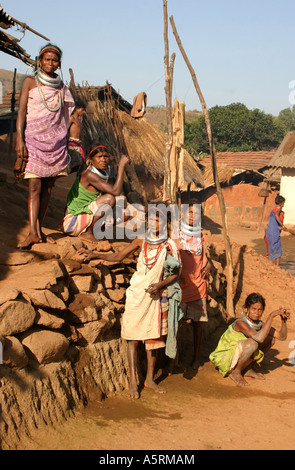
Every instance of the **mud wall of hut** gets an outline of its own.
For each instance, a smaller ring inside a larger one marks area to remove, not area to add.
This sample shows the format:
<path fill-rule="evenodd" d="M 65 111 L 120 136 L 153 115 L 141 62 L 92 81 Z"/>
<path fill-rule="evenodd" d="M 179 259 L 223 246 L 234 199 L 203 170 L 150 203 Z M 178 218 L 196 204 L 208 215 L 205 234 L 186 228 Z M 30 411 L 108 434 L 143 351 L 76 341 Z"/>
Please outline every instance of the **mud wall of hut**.
<path fill-rule="evenodd" d="M 267 198 L 259 196 L 260 187 L 249 184 L 240 184 L 236 185 L 230 186 L 223 188 L 223 192 L 229 223 L 247 227 L 254 227 L 260 224 L 261 219 L 263 216 L 262 223 L 267 224 L 270 212 L 274 208 L 275 202 L 276 192 L 271 192 Z M 220 220 L 220 210 L 217 196 L 215 190 L 213 194 L 208 194 L 207 198 L 203 203 L 203 214 L 216 221 Z M 264 206 L 264 198 L 266 200 Z"/>

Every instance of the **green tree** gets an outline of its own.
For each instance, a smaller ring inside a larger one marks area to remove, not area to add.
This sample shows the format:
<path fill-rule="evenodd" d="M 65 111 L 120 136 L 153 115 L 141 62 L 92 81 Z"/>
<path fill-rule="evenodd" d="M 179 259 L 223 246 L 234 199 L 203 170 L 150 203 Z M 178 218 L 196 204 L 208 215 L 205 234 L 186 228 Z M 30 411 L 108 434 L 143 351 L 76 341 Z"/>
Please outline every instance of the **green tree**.
<path fill-rule="evenodd" d="M 284 136 L 284 131 L 281 125 L 277 124 L 272 115 L 266 114 L 258 109 L 250 110 L 242 103 L 234 103 L 227 106 L 216 106 L 210 109 L 209 112 L 213 135 L 215 140 L 216 150 L 220 152 L 225 151 L 231 151 L 270 150 L 278 146 Z M 209 152 L 209 147 L 204 118 L 202 115 L 198 120 L 185 125 L 185 145 L 187 150 L 193 155 L 197 155 L 201 152 Z"/>
<path fill-rule="evenodd" d="M 185 124 L 185 128 L 184 132 L 185 136 L 185 147 L 190 154 L 195 157 L 199 155 L 200 152 L 205 152 L 207 155 L 209 151 L 209 145 L 207 133 L 205 123 L 204 116 L 202 115 L 195 121 L 190 122 Z"/>
<path fill-rule="evenodd" d="M 276 121 L 275 120 L 276 125 L 282 128 L 285 134 L 289 131 L 295 130 L 295 105 L 291 108 L 287 108 L 281 111 Z"/>
<path fill-rule="evenodd" d="M 249 143 L 249 150 L 270 150 L 278 146 L 284 136 L 283 130 L 279 127 L 275 125 L 274 119 L 271 114 L 266 114 L 258 109 L 254 109 L 256 110 L 251 111 L 249 127 L 251 134 L 251 139 Z"/>
<path fill-rule="evenodd" d="M 227 106 L 216 106 L 211 108 L 209 112 L 213 134 L 215 138 L 216 150 L 219 151 L 241 151 L 249 149 L 249 134 L 250 112 L 245 105 L 239 103 L 235 103 Z"/>

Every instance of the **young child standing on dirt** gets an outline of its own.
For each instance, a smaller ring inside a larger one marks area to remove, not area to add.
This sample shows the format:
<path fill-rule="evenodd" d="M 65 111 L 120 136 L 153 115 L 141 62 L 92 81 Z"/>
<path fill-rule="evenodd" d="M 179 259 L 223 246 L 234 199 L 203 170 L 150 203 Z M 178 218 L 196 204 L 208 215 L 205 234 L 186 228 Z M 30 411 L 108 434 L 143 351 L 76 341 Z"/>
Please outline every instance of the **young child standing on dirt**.
<path fill-rule="evenodd" d="M 265 379 L 262 375 L 255 372 L 252 368 L 253 363 L 261 363 L 265 354 L 271 347 L 276 339 L 283 341 L 287 339 L 287 321 L 290 317 L 290 313 L 284 308 L 280 308 L 270 313 L 264 324 L 261 320 L 265 307 L 265 300 L 261 294 L 253 293 L 247 297 L 244 305 L 245 311 L 244 316 L 240 319 L 234 321 L 221 337 L 216 349 L 210 354 L 209 359 L 224 377 L 229 376 L 238 386 L 245 386 L 249 385 L 242 375 L 258 379 Z M 281 316 L 281 327 L 280 331 L 272 327 L 272 321 L 276 316 Z"/>

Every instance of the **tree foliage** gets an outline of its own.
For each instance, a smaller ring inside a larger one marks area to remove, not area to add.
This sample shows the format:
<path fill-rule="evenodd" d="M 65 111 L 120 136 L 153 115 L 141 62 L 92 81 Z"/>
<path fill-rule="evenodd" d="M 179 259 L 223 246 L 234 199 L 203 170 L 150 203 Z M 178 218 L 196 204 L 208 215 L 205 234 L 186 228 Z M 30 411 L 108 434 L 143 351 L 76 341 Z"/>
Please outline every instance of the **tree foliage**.
<path fill-rule="evenodd" d="M 281 111 L 276 121 L 276 124 L 282 128 L 285 134 L 289 131 L 295 130 L 295 106 L 292 107 L 294 108 L 287 108 Z"/>
<path fill-rule="evenodd" d="M 216 149 L 218 152 L 229 151 L 249 151 L 270 150 L 276 148 L 280 143 L 290 125 L 295 125 L 295 106 L 293 109 L 292 119 L 290 119 L 290 113 L 286 110 L 282 111 L 276 120 L 271 114 L 266 114 L 262 111 L 258 109 L 250 110 L 242 103 L 234 103 L 227 106 L 216 106 L 210 109 L 209 113 Z M 185 146 L 189 153 L 196 156 L 203 152 L 209 153 L 209 146 L 204 117 L 202 116 L 196 121 L 185 124 Z"/>

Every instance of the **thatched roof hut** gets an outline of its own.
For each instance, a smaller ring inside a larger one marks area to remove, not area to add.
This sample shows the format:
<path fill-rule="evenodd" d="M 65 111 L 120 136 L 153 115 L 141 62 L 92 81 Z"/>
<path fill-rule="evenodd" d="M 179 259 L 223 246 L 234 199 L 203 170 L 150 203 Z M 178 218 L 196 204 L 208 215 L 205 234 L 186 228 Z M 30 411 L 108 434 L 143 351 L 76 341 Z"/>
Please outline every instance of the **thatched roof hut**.
<path fill-rule="evenodd" d="M 133 164 L 126 168 L 128 189 L 141 195 L 145 201 L 161 197 L 164 174 L 164 157 L 166 138 L 166 134 L 145 118 L 133 119 L 130 114 L 118 106 L 118 101 L 114 100 L 113 92 L 109 84 L 110 89 L 104 93 L 103 99 L 99 96 L 95 87 L 81 86 L 70 87 L 73 95 L 87 102 L 87 116 L 84 122 L 84 132 L 83 139 L 87 147 L 93 142 L 98 142 L 107 145 L 114 157 L 114 163 L 118 163 L 121 153 L 128 153 Z M 185 151 L 184 164 L 184 170 L 185 182 L 179 190 L 186 191 L 188 185 L 193 184 L 197 187 L 203 187 L 204 185 L 201 172 L 193 158 Z"/>

